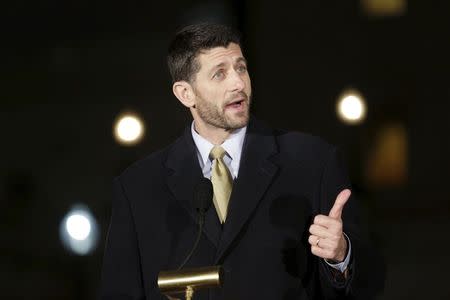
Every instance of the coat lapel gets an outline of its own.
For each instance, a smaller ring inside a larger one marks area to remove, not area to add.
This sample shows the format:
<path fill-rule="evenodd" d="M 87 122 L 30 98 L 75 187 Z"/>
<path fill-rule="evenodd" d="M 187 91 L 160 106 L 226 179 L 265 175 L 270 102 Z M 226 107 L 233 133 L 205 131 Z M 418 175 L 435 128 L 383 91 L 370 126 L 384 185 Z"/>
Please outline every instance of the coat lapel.
<path fill-rule="evenodd" d="M 226 253 L 239 233 L 251 216 L 279 168 L 268 159 L 278 151 L 272 131 L 252 120 L 249 125 L 243 150 L 238 177 L 233 185 L 233 189 L 229 205 L 227 219 L 222 234 L 220 243 L 215 262 L 217 264 Z"/>
<path fill-rule="evenodd" d="M 192 203 L 194 192 L 199 181 L 203 175 L 199 165 L 195 145 L 190 132 L 190 127 L 187 127 L 183 136 L 178 139 L 174 144 L 167 157 L 166 166 L 168 169 L 167 184 L 170 190 L 176 199 L 191 217 L 197 225 L 198 223 L 198 216 Z M 215 222 L 214 218 L 209 218 L 207 214 L 203 231 L 210 241 L 217 247 L 219 242 L 220 234 L 220 227 L 217 227 L 217 224 L 211 224 Z"/>

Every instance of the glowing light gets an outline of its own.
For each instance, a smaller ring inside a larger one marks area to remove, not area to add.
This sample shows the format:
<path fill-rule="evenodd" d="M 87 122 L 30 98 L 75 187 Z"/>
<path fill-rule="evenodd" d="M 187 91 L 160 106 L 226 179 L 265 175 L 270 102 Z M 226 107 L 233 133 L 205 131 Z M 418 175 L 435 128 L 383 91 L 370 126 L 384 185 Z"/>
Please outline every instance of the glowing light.
<path fill-rule="evenodd" d="M 86 206 L 82 205 L 77 205 L 69 211 L 63 219 L 60 226 L 60 237 L 63 244 L 69 251 L 79 255 L 85 255 L 91 252 L 96 248 L 98 239 L 98 226 L 94 217 Z"/>
<path fill-rule="evenodd" d="M 409 148 L 408 137 L 408 131 L 405 124 L 394 122 L 390 122 L 381 125 L 377 130 L 376 136 L 372 139 L 365 166 L 365 172 L 367 184 L 374 188 L 385 188 L 402 187 L 407 183 L 408 175 Z"/>
<path fill-rule="evenodd" d="M 348 124 L 358 124 L 362 122 L 365 118 L 367 109 L 365 101 L 361 95 L 357 91 L 353 90 L 350 90 L 342 94 L 343 95 L 338 99 L 337 106 L 337 113 L 339 118 L 344 122 Z"/>
<path fill-rule="evenodd" d="M 362 9 L 364 12 L 370 16 L 379 17 L 390 17 L 401 16 L 405 14 L 407 10 L 408 5 L 407 0 L 360 0 Z"/>
<path fill-rule="evenodd" d="M 143 123 L 141 119 L 135 115 L 129 114 L 123 114 L 117 121 L 115 125 L 114 134 L 118 142 L 124 145 L 134 145 L 138 143 L 143 136 L 144 132 L 144 127 Z"/>
<path fill-rule="evenodd" d="M 91 230 L 91 225 L 89 220 L 85 216 L 77 214 L 75 214 L 68 217 L 66 223 L 66 227 L 67 231 L 71 237 L 77 240 L 85 240 L 88 236 Z"/>

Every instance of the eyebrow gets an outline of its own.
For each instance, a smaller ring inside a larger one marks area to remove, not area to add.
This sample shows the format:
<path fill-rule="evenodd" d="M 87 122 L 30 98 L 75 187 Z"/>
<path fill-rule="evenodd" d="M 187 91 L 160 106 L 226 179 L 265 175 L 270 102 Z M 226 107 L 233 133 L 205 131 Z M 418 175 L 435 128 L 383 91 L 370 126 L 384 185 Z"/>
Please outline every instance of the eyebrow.
<path fill-rule="evenodd" d="M 212 67 L 211 70 L 216 70 L 214 69 L 220 68 L 225 66 L 225 63 L 221 62 L 223 63 L 220 63 Z"/>
<path fill-rule="evenodd" d="M 243 57 L 239 57 L 237 60 L 238 63 L 243 62 L 246 64 L 247 64 L 247 60 Z"/>
<path fill-rule="evenodd" d="M 246 64 L 247 66 L 247 60 L 243 57 L 239 57 L 236 61 L 236 63 L 240 63 L 242 62 Z M 221 63 L 220 63 L 211 68 L 211 70 L 216 70 L 214 69 L 220 68 L 225 66 L 225 63 L 223 62 Z"/>

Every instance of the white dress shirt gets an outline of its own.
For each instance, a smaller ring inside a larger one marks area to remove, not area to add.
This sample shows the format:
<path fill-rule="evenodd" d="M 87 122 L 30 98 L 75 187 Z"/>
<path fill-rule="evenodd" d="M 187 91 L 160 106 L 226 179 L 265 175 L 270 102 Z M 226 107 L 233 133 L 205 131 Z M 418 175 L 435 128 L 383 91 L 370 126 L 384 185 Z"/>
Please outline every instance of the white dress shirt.
<path fill-rule="evenodd" d="M 234 131 L 220 146 L 223 147 L 226 153 L 223 159 L 229 170 L 234 180 L 238 177 L 238 174 L 243 144 L 247 127 L 243 127 Z M 193 121 L 191 126 L 191 130 L 192 134 L 197 150 L 197 154 L 199 161 L 204 177 L 209 179 L 211 178 L 212 162 L 209 156 L 210 152 L 214 145 L 204 138 L 198 134 L 195 130 Z"/>

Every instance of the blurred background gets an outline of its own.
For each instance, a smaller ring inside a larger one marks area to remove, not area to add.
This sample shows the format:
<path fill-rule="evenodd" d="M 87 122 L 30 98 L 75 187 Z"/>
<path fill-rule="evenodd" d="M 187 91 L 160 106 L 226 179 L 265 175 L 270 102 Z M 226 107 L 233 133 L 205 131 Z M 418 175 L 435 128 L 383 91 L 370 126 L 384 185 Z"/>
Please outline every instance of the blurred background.
<path fill-rule="evenodd" d="M 179 26 L 200 21 L 214 21 L 233 25 L 243 33 L 245 54 L 249 62 L 254 94 L 252 112 L 273 127 L 309 132 L 341 147 L 347 162 L 355 191 L 362 203 L 373 240 L 386 260 L 387 272 L 385 287 L 378 299 L 450 299 L 450 287 L 447 281 L 450 264 L 450 195 L 448 188 L 450 161 L 450 1 L 391 0 L 293 1 L 242 0 L 228 1 L 90 1 L 18 0 L 5 3 L 0 11 L 1 36 L 0 71 L 0 299 L 96 299 L 104 245 L 111 208 L 111 183 L 129 164 L 172 142 L 190 121 L 190 116 L 172 94 L 165 58 L 168 43 Z"/>

